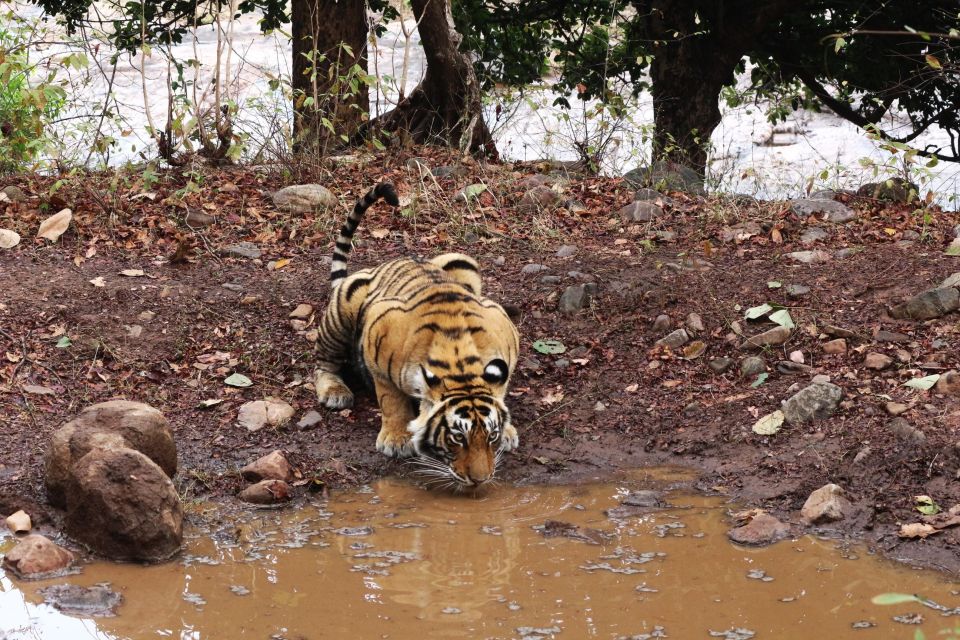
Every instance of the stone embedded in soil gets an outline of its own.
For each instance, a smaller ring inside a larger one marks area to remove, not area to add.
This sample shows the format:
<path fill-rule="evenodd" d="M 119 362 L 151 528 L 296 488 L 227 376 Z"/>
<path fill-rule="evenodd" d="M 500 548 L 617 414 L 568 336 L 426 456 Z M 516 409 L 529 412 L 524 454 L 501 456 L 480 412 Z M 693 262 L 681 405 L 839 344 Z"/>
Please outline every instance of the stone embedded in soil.
<path fill-rule="evenodd" d="M 280 427 L 291 419 L 295 413 L 295 409 L 288 403 L 280 399 L 269 397 L 263 400 L 248 402 L 241 406 L 238 412 L 237 424 L 252 432 L 258 431 L 266 426 Z"/>
<path fill-rule="evenodd" d="M 838 521 L 850 514 L 852 510 L 852 504 L 847 500 L 841 487 L 832 483 L 824 486 L 812 492 L 801 509 L 801 515 L 805 522 L 814 525 Z"/>
<path fill-rule="evenodd" d="M 949 276 L 940 284 L 938 288 L 960 288 L 960 272 L 956 272 Z"/>
<path fill-rule="evenodd" d="M 797 284 L 790 284 L 785 287 L 787 296 L 792 299 L 798 299 L 807 296 L 811 290 L 808 286 Z"/>
<path fill-rule="evenodd" d="M 553 286 L 561 283 L 563 279 L 562 276 L 556 275 L 545 275 L 540 278 L 540 282 L 547 285 Z"/>
<path fill-rule="evenodd" d="M 560 195 L 554 190 L 547 186 L 535 186 L 527 191 L 522 197 L 517 206 L 518 211 L 525 212 L 535 212 L 552 208 L 558 205 L 561 199 Z"/>
<path fill-rule="evenodd" d="M 875 352 L 870 352 L 865 355 L 864 362 L 864 366 L 869 369 L 878 371 L 886 369 L 892 364 L 893 360 L 892 358 L 884 354 Z"/>
<path fill-rule="evenodd" d="M 45 603 L 66 614 L 93 617 L 112 617 L 116 615 L 116 610 L 123 601 L 123 596 L 102 584 L 86 587 L 73 584 L 59 584 L 39 589 L 38 593 L 43 596 Z"/>
<path fill-rule="evenodd" d="M 740 363 L 740 375 L 743 377 L 752 377 L 766 371 L 766 364 L 763 358 L 756 356 L 748 356 L 750 357 L 743 358 Z"/>
<path fill-rule="evenodd" d="M 526 275 L 533 275 L 544 271 L 548 271 L 549 267 L 542 264 L 532 263 L 524 265 L 521 269 L 521 274 Z"/>
<path fill-rule="evenodd" d="M 31 534 L 20 539 L 16 547 L 5 554 L 3 560 L 3 567 L 19 577 L 28 579 L 48 576 L 65 570 L 71 566 L 74 561 L 74 554 L 58 545 L 44 536 L 37 534 Z"/>
<path fill-rule="evenodd" d="M 44 453 L 44 480 L 50 502 L 59 507 L 65 506 L 66 487 L 75 463 L 93 449 L 129 447 L 144 454 L 158 465 L 171 478 L 177 471 L 177 454 L 171 427 L 161 412 L 147 404 L 123 400 L 114 400 L 89 406 L 78 414 L 76 418 L 54 432 Z"/>
<path fill-rule="evenodd" d="M 891 401 L 885 404 L 885 409 L 889 414 L 894 416 L 898 416 L 904 413 L 909 410 L 909 406 L 905 404 Z"/>
<path fill-rule="evenodd" d="M 559 258 L 565 258 L 574 256 L 578 252 L 578 247 L 575 245 L 563 245 L 556 250 L 555 256 Z"/>
<path fill-rule="evenodd" d="M 890 310 L 890 315 L 896 319 L 928 320 L 941 317 L 960 308 L 960 289 L 949 287 L 930 290 L 922 293 L 901 304 L 894 307 Z"/>
<path fill-rule="evenodd" d="M 854 458 L 853 464 L 858 465 L 863 463 L 869 458 L 872 453 L 872 448 L 869 446 L 863 446 L 858 452 Z"/>
<path fill-rule="evenodd" d="M 824 219 L 829 222 L 838 223 L 844 223 L 849 222 L 857 218 L 857 213 L 842 203 L 833 200 L 811 199 L 797 199 L 790 202 L 790 210 L 803 219 L 815 214 L 822 214 Z"/>
<path fill-rule="evenodd" d="M 270 479 L 288 482 L 293 479 L 293 469 L 281 450 L 275 450 L 270 453 L 261 457 L 247 465 L 240 470 L 241 476 L 249 482 L 257 482 Z"/>
<path fill-rule="evenodd" d="M 905 418 L 898 417 L 890 421 L 888 426 L 889 430 L 901 440 L 905 442 L 917 445 L 921 445 L 925 443 L 926 437 L 924 433 L 910 424 Z"/>
<path fill-rule="evenodd" d="M 576 284 L 566 288 L 560 298 L 558 305 L 559 312 L 565 315 L 572 315 L 583 309 L 589 305 L 592 297 L 587 287 L 587 284 Z"/>
<path fill-rule="evenodd" d="M 787 375 L 798 374 L 809 374 L 813 369 L 811 366 L 806 364 L 789 360 L 784 361 L 779 361 L 776 365 L 776 369 L 779 373 Z"/>
<path fill-rule="evenodd" d="M 867 183 L 861 186 L 857 191 L 857 195 L 901 204 L 917 200 L 919 192 L 919 188 L 917 185 L 899 177 L 893 177 L 878 183 Z"/>
<path fill-rule="evenodd" d="M 4 519 L 7 527 L 12 533 L 17 534 L 29 532 L 32 527 L 31 517 L 24 510 L 19 510 Z"/>
<path fill-rule="evenodd" d="M 307 429 L 319 424 L 322 420 L 322 415 L 318 412 L 314 410 L 310 410 L 301 417 L 296 426 L 301 429 Z"/>
<path fill-rule="evenodd" d="M 302 185 L 291 185 L 283 188 L 271 194 L 274 205 L 279 209 L 289 211 L 293 213 L 309 213 L 315 211 L 324 211 L 338 207 L 338 198 L 327 188 L 317 184 L 304 184 Z"/>
<path fill-rule="evenodd" d="M 246 502 L 254 504 L 275 504 L 288 501 L 291 497 L 289 485 L 284 480 L 262 480 L 261 481 L 244 489 L 238 494 L 238 498 Z"/>
<path fill-rule="evenodd" d="M 789 533 L 789 526 L 768 513 L 759 513 L 747 523 L 739 527 L 734 528 L 728 531 L 728 538 L 738 544 L 759 546 L 771 544 L 786 537 Z"/>
<path fill-rule="evenodd" d="M 801 251 L 788 253 L 784 256 L 794 261 L 805 264 L 812 264 L 829 262 L 833 259 L 833 255 L 830 252 L 821 250 L 809 250 L 805 251 Z"/>
<path fill-rule="evenodd" d="M 801 243 L 807 245 L 814 244 L 819 241 L 826 239 L 830 237 L 829 231 L 821 227 L 809 227 L 801 234 L 800 239 Z"/>
<path fill-rule="evenodd" d="M 182 542 L 183 509 L 173 483 L 160 467 L 140 452 L 129 449 L 94 449 L 74 465 L 66 493 L 67 513 L 65 524 L 69 535 L 85 544 L 98 553 L 115 560 L 161 561 L 168 558 L 180 549 Z"/>
<path fill-rule="evenodd" d="M 775 346 L 785 343 L 790 338 L 791 332 L 788 327 L 779 326 L 748 338 L 740 347 L 743 350 L 757 350 L 767 346 Z"/>
<path fill-rule="evenodd" d="M 223 247 L 219 251 L 221 254 L 234 257 L 238 257 L 250 259 L 256 259 L 261 257 L 262 253 L 257 245 L 251 242 L 243 241 Z"/>
<path fill-rule="evenodd" d="M 705 326 L 700 315 L 695 312 L 691 312 L 686 319 L 686 325 L 689 330 L 695 334 L 697 334 L 705 332 Z"/>
<path fill-rule="evenodd" d="M 302 320 L 308 319 L 313 312 L 313 306 L 305 303 L 301 303 L 290 313 L 288 317 L 293 319 Z"/>
<path fill-rule="evenodd" d="M 826 342 L 821 346 L 825 354 L 836 355 L 846 353 L 847 349 L 847 341 L 843 338 L 839 338 Z"/>
<path fill-rule="evenodd" d="M 655 319 L 651 328 L 652 332 L 657 333 L 663 333 L 670 329 L 672 323 L 670 317 L 665 314 L 660 314 Z"/>
<path fill-rule="evenodd" d="M 857 335 L 855 331 L 834 325 L 827 324 L 822 327 L 823 333 L 836 338 L 844 338 L 851 339 L 856 337 Z"/>
<path fill-rule="evenodd" d="M 719 357 L 710 360 L 708 364 L 711 370 L 718 374 L 722 374 L 728 371 L 734 366 L 735 362 L 732 358 L 726 357 Z"/>
<path fill-rule="evenodd" d="M 875 334 L 874 339 L 879 342 L 900 343 L 907 343 L 913 339 L 909 336 L 902 333 L 884 330 L 880 330 Z"/>
<path fill-rule="evenodd" d="M 656 341 L 655 346 L 663 346 L 674 350 L 679 348 L 686 344 L 689 340 L 689 336 L 685 329 L 681 328 L 676 330 Z"/>
<path fill-rule="evenodd" d="M 15 185 L 9 185 L 0 190 L 0 193 L 2 193 L 12 202 L 25 202 L 28 198 L 27 194 L 19 187 Z"/>
<path fill-rule="evenodd" d="M 626 222 L 649 222 L 663 215 L 663 209 L 654 203 L 646 201 L 636 201 L 622 207 L 618 212 L 618 216 Z"/>
<path fill-rule="evenodd" d="M 948 396 L 960 396 L 960 372 L 952 370 L 941 375 L 935 386 L 935 392 Z"/>
<path fill-rule="evenodd" d="M 831 383 L 816 382 L 802 389 L 785 401 L 782 408 L 786 421 L 792 424 L 796 424 L 829 417 L 836 411 L 844 394 L 841 388 Z"/>
<path fill-rule="evenodd" d="M 638 490 L 630 493 L 621 500 L 622 505 L 635 507 L 658 508 L 666 507 L 666 503 L 663 499 L 663 492 L 652 490 Z"/>

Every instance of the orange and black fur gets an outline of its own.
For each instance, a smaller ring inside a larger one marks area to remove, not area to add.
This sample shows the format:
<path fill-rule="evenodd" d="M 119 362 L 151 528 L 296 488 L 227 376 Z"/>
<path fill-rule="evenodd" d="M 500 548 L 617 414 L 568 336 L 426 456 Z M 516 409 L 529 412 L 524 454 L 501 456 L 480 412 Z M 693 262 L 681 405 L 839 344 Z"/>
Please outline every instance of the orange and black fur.
<path fill-rule="evenodd" d="M 344 367 L 355 363 L 365 378 L 371 381 L 383 416 L 376 446 L 382 453 L 395 456 L 418 455 L 417 462 L 437 483 L 457 487 L 481 485 L 493 477 L 500 453 L 517 447 L 519 438 L 504 402 L 508 383 L 517 361 L 519 342 L 517 330 L 501 306 L 482 296 L 478 262 L 466 255 L 452 252 L 431 259 L 401 258 L 347 275 L 347 263 L 355 232 L 366 210 L 381 198 L 396 207 L 399 203 L 393 185 L 382 182 L 358 201 L 339 234 L 331 266 L 331 298 L 320 325 L 318 345 L 319 362 L 315 382 L 319 402 L 335 410 L 353 405 L 353 395 L 339 374 Z"/>

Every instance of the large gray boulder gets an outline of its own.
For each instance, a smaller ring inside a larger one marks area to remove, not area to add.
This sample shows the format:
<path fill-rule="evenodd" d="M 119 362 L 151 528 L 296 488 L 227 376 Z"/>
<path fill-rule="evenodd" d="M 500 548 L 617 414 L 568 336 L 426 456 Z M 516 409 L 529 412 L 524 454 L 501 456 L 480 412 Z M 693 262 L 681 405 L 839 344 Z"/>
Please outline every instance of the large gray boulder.
<path fill-rule="evenodd" d="M 167 476 L 172 477 L 177 469 L 176 450 L 171 427 L 161 412 L 147 404 L 123 400 L 115 400 L 90 406 L 53 434 L 44 456 L 45 482 L 50 502 L 59 507 L 65 506 L 65 490 L 73 464 L 95 448 L 130 448 L 142 453 L 159 466 Z"/>
<path fill-rule="evenodd" d="M 127 448 L 101 449 L 92 450 L 74 464 L 66 489 L 67 515 L 65 523 L 67 533 L 100 554 L 115 560 L 158 561 L 167 559 L 181 548 L 183 538 L 182 531 L 183 509 L 173 484 L 162 468 L 142 453 Z"/>

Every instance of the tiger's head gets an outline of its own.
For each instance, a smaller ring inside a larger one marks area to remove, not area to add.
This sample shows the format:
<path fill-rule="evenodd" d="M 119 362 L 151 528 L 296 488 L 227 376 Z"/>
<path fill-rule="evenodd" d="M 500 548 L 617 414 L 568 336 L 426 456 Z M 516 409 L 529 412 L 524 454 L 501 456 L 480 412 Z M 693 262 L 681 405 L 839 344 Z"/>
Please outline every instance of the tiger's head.
<path fill-rule="evenodd" d="M 420 399 L 419 415 L 408 424 L 417 457 L 414 461 L 423 473 L 437 484 L 459 489 L 479 487 L 493 478 L 502 452 L 514 449 L 518 443 L 518 436 L 511 422 L 509 411 L 502 400 L 510 374 L 507 362 L 496 357 L 484 365 L 482 371 L 470 373 L 469 368 L 443 369 L 434 359 L 419 368 L 424 385 L 424 392 Z"/>

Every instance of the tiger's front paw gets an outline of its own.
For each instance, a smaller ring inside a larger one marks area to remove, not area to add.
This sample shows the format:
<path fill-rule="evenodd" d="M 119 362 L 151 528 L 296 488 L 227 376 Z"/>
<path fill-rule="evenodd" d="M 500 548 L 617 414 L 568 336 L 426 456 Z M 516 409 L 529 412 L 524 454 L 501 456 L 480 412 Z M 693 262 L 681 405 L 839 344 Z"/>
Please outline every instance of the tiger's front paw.
<path fill-rule="evenodd" d="M 514 426 L 511 424 L 503 428 L 501 448 L 504 451 L 511 451 L 516 449 L 519 445 L 519 438 L 518 433 Z"/>
<path fill-rule="evenodd" d="M 379 432 L 376 444 L 377 450 L 388 456 L 400 458 L 413 456 L 415 452 L 411 434 L 406 432 L 399 433 L 383 428 Z"/>
<path fill-rule="evenodd" d="M 323 405 L 329 408 L 337 410 L 353 406 L 354 397 L 352 392 L 338 376 L 322 371 L 317 371 L 315 375 L 315 388 L 318 400 Z"/>

